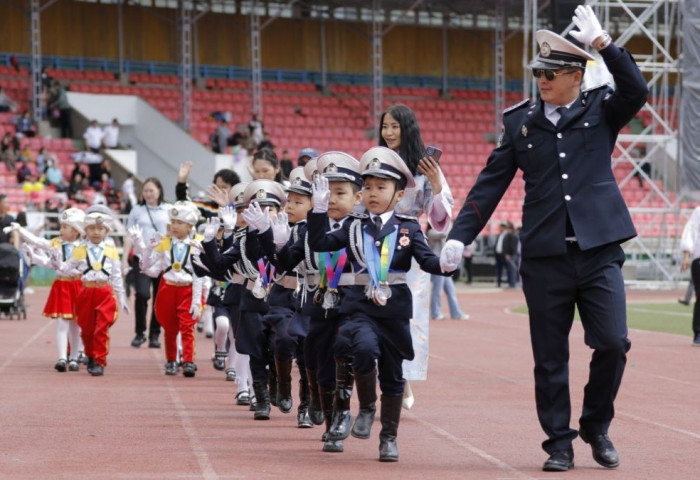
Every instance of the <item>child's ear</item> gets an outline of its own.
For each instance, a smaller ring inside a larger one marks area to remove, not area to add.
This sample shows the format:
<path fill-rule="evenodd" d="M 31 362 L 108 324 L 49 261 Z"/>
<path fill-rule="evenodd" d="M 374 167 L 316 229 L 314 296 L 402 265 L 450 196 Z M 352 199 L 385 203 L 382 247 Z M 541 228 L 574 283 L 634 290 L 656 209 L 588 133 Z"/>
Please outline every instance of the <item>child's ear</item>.
<path fill-rule="evenodd" d="M 399 203 L 403 198 L 405 194 L 405 190 L 401 190 L 397 192 L 396 199 L 397 197 L 397 202 L 395 203 Z"/>
<path fill-rule="evenodd" d="M 360 205 L 362 200 L 362 192 L 361 190 L 355 193 L 354 205 Z"/>

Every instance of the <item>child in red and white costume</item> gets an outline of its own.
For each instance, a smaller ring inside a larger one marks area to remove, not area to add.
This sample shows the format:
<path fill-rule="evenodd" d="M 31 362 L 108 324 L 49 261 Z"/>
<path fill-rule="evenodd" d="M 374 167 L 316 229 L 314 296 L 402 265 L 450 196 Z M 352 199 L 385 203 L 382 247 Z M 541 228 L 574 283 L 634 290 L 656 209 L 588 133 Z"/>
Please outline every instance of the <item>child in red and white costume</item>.
<path fill-rule="evenodd" d="M 83 226 L 86 237 L 85 241 L 74 249 L 71 258 L 64 263 L 80 272 L 83 287 L 77 298 L 76 311 L 77 319 L 88 360 L 88 372 L 94 376 L 102 376 L 106 365 L 109 348 L 109 329 L 117 319 L 117 304 L 128 313 L 129 312 L 123 284 L 120 259 L 116 247 L 106 242 L 106 238 L 111 229 L 111 217 L 101 212 L 91 212 L 84 217 Z"/>
<path fill-rule="evenodd" d="M 71 265 L 62 263 L 70 258 L 74 250 L 81 242 L 81 238 L 84 233 L 82 225 L 85 215 L 82 210 L 75 208 L 68 208 L 59 215 L 60 230 L 59 236 L 49 240 L 38 237 L 16 223 L 12 224 L 4 230 L 18 232 L 22 241 L 32 250 L 32 263 L 57 271 L 57 275 L 49 293 L 43 312 L 44 316 L 56 319 L 56 345 L 58 352 L 58 360 L 54 366 L 58 372 L 79 371 L 79 356 L 83 350 L 79 327 L 76 321 L 75 308 L 78 295 L 82 287 L 80 271 Z M 70 343 L 70 356 L 67 352 Z"/>
<path fill-rule="evenodd" d="M 181 334 L 182 348 L 182 367 L 184 377 L 194 377 L 197 368 L 194 362 L 195 345 L 194 328 L 201 313 L 202 301 L 202 279 L 193 273 L 191 258 L 194 249 L 193 228 L 199 217 L 198 209 L 190 202 L 176 202 L 168 212 L 170 218 L 169 235 L 162 238 L 148 239 L 150 246 L 145 246 L 138 226 L 132 227 L 129 231 L 136 249 L 143 249 L 139 253 L 141 271 L 152 277 L 156 278 L 162 273 L 157 297 L 154 306 L 156 314 L 165 332 L 166 375 L 176 375 L 178 371 L 177 356 L 177 335 Z"/>

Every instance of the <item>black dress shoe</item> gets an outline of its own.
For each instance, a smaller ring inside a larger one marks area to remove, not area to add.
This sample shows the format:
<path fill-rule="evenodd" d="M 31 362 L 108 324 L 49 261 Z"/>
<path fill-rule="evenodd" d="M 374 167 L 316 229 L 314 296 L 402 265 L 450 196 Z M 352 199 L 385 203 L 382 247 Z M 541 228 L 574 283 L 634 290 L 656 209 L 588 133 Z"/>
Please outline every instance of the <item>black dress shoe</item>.
<path fill-rule="evenodd" d="M 158 337 L 151 337 L 149 338 L 148 347 L 151 348 L 160 348 L 161 346 L 160 341 L 159 343 Z"/>
<path fill-rule="evenodd" d="M 678 303 L 687 306 L 689 306 L 690 302 L 685 300 L 686 299 L 678 299 Z"/>
<path fill-rule="evenodd" d="M 696 334 L 695 336 L 694 334 L 693 346 L 700 346 L 700 334 Z"/>
<path fill-rule="evenodd" d="M 591 435 L 582 430 L 578 433 L 583 441 L 591 445 L 592 451 L 593 459 L 602 466 L 608 468 L 614 468 L 618 467 L 620 463 L 618 454 L 609 437 L 607 434 L 599 434 Z"/>
<path fill-rule="evenodd" d="M 132 341 L 130 346 L 137 348 L 141 346 L 142 344 L 146 342 L 146 337 L 143 335 L 136 335 Z"/>
<path fill-rule="evenodd" d="M 104 369 L 102 365 L 96 364 L 93 368 L 90 373 L 93 376 L 102 376 L 104 373 Z"/>
<path fill-rule="evenodd" d="M 573 454 L 573 450 L 559 450 L 552 452 L 542 467 L 543 471 L 567 471 L 574 468 Z"/>

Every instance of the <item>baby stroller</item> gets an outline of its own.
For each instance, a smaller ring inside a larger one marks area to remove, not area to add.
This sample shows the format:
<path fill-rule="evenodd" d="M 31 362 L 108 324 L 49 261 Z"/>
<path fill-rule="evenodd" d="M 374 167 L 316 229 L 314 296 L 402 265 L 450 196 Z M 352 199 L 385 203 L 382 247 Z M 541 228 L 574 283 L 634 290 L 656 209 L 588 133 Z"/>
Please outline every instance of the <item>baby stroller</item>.
<path fill-rule="evenodd" d="M 10 243 L 0 243 L 0 314 L 5 314 L 12 320 L 16 314 L 17 319 L 26 319 L 26 310 L 22 291 L 20 285 L 21 274 L 23 265 L 20 253 Z"/>

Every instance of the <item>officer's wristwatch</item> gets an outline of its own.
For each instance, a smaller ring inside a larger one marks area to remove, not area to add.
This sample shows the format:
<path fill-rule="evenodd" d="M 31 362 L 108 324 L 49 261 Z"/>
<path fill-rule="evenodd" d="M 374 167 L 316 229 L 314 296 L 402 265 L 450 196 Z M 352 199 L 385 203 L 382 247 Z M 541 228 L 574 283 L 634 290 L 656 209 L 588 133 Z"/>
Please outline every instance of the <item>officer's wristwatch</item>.
<path fill-rule="evenodd" d="M 609 46 L 612 41 L 611 36 L 605 31 L 603 31 L 603 34 L 597 38 L 592 42 L 592 47 L 599 51 L 604 49 Z"/>

